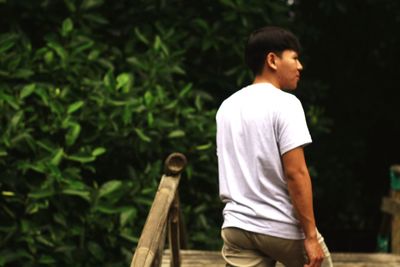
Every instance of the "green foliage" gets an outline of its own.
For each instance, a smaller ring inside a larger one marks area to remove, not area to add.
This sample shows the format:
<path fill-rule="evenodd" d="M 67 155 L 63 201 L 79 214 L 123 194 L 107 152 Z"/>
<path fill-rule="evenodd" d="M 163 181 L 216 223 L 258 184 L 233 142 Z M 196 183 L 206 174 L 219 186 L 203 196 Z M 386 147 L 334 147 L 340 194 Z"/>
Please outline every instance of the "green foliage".
<path fill-rule="evenodd" d="M 209 163 L 212 158 L 199 155 L 210 149 L 214 134 L 214 111 L 203 110 L 204 96 L 194 90 L 192 85 L 182 79 L 182 59 L 172 30 L 166 32 L 157 29 L 141 37 L 150 40 L 146 45 L 132 38 L 130 52 L 102 41 L 82 27 L 83 21 L 73 20 L 69 17 L 59 23 L 60 32 L 45 32 L 42 45 L 34 47 L 30 38 L 22 31 L 11 31 L 2 35 L 0 39 L 0 74 L 2 78 L 0 94 L 1 126 L 0 150 L 1 182 L 1 256 L 0 266 L 19 263 L 25 266 L 54 265 L 89 266 L 93 265 L 112 266 L 126 264 L 130 259 L 155 192 L 162 169 L 162 160 L 170 151 L 181 151 L 187 154 L 191 161 L 189 179 L 196 175 L 195 164 Z M 80 8 L 89 9 L 96 5 L 95 1 L 85 1 Z M 134 28 L 136 35 L 142 34 L 139 28 Z"/>
<path fill-rule="evenodd" d="M 267 23 L 289 24 L 288 8 L 284 1 L 256 1 L 251 5 L 239 0 L 204 1 L 187 3 L 180 1 L 120 1 L 108 2 L 100 0 L 30 1 L 10 1 L 0 2 L 0 23 L 8 26 L 0 37 L 0 233 L 0 266 L 17 265 L 29 266 L 46 265 L 81 266 L 120 266 L 128 264 L 154 196 L 162 170 L 162 160 L 172 151 L 184 152 L 188 157 L 189 163 L 180 186 L 184 213 L 191 246 L 215 249 L 220 246 L 221 203 L 218 198 L 217 171 L 215 149 L 215 110 L 220 100 L 251 78 L 249 72 L 240 64 L 244 41 L 250 31 Z M 318 119 L 321 113 L 317 107 L 309 113 Z"/>

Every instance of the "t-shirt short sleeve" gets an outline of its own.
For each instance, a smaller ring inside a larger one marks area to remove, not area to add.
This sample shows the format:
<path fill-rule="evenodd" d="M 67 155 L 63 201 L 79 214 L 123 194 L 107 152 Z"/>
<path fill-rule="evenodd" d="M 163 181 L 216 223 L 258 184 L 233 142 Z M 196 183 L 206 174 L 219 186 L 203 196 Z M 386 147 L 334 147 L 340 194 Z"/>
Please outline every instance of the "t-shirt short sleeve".
<path fill-rule="evenodd" d="M 312 142 L 311 136 L 308 129 L 304 112 L 303 108 L 300 101 L 294 96 L 290 95 L 289 101 L 282 106 L 279 110 L 277 118 L 277 140 L 281 155 L 295 148 L 306 145 Z"/>

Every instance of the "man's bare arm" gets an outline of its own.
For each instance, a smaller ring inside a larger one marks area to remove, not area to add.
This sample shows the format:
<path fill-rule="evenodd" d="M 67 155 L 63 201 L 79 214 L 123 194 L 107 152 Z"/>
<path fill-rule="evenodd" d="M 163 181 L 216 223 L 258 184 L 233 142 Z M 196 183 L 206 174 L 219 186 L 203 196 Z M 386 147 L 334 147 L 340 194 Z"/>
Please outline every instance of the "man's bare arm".
<path fill-rule="evenodd" d="M 311 179 L 306 164 L 302 147 L 298 147 L 285 153 L 282 157 L 284 172 L 287 179 L 289 193 L 294 207 L 297 213 L 298 218 L 305 234 L 305 239 L 304 244 L 309 260 L 309 265 L 305 266 L 320 266 L 324 256 L 323 250 L 322 249 L 318 242 L 313 208 Z"/>

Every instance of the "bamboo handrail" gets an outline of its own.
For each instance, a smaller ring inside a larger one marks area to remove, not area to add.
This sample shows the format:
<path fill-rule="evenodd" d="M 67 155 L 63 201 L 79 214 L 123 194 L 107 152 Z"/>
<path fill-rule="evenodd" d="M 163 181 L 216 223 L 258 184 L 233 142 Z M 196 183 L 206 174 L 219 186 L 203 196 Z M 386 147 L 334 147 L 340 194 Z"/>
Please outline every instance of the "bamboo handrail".
<path fill-rule="evenodd" d="M 173 153 L 165 160 L 165 173 L 162 177 L 154 200 L 149 213 L 136 249 L 131 262 L 131 267 L 150 267 L 161 264 L 161 260 L 163 248 L 165 241 L 165 233 L 167 225 L 167 218 L 170 217 L 170 221 L 168 229 L 171 249 L 173 252 L 171 266 L 177 267 L 180 265 L 179 248 L 179 201 L 177 195 L 177 190 L 182 172 L 187 162 L 186 157 L 180 153 Z"/>

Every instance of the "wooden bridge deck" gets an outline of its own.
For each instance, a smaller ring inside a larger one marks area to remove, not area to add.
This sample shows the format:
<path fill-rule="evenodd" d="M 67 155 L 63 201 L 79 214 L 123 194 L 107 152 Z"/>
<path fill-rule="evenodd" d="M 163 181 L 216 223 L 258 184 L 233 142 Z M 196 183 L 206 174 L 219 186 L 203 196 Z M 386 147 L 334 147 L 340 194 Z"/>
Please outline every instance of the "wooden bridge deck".
<path fill-rule="evenodd" d="M 187 161 L 186 157 L 182 154 L 178 153 L 173 153 L 165 160 L 165 173 L 162 177 L 160 184 L 145 224 L 131 263 L 131 267 L 137 267 L 148 266 L 152 264 L 160 265 L 160 256 L 159 252 L 163 251 L 166 237 L 168 233 L 169 244 L 173 251 L 175 264 L 174 267 L 178 265 L 179 256 L 176 252 L 180 250 L 180 234 L 185 235 L 185 231 L 181 231 L 182 223 L 179 206 L 179 198 L 177 192 L 178 185 L 181 177 L 181 173 L 185 166 Z M 392 232 L 392 251 L 397 254 L 372 253 L 333 253 L 332 257 L 335 267 L 400 267 L 400 196 L 400 192 L 396 189 L 390 194 L 397 197 L 390 200 L 384 201 L 383 210 L 393 215 Z M 224 267 L 225 264 L 219 251 L 181 250 L 181 267 Z M 161 263 L 162 267 L 170 267 L 170 250 L 164 250 L 164 254 Z M 395 169 L 395 175 L 400 179 L 400 165 L 396 169 L 391 168 L 392 175 Z"/>
<path fill-rule="evenodd" d="M 380 253 L 332 253 L 333 262 L 335 267 L 400 267 L 400 255 Z M 184 250 L 181 251 L 182 262 L 181 267 L 224 267 L 225 264 L 219 252 L 215 251 Z M 170 251 L 166 250 L 163 257 L 162 263 L 162 267 L 170 267 Z M 278 264 L 281 267 L 284 265 Z"/>

